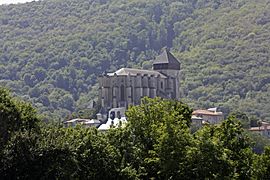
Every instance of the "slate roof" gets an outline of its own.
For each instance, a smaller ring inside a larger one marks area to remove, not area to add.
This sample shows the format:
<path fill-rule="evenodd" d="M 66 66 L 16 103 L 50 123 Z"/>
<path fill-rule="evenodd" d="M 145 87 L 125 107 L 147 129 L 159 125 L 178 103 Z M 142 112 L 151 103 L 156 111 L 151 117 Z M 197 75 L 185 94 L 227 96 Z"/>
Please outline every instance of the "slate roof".
<path fill-rule="evenodd" d="M 156 57 L 153 63 L 153 65 L 158 64 L 169 64 L 173 66 L 180 66 L 180 64 L 179 60 L 178 60 L 171 54 L 169 50 L 166 49 L 162 54 Z"/>
<path fill-rule="evenodd" d="M 144 75 L 149 75 L 149 76 L 153 75 L 155 77 L 160 76 L 162 78 L 167 78 L 166 76 L 157 71 L 149 70 L 138 69 L 128 68 L 122 68 L 113 73 L 107 73 L 108 76 L 114 76 L 114 74 L 118 75 L 119 76 L 126 76 L 128 75 L 135 76 L 139 74 Z"/>

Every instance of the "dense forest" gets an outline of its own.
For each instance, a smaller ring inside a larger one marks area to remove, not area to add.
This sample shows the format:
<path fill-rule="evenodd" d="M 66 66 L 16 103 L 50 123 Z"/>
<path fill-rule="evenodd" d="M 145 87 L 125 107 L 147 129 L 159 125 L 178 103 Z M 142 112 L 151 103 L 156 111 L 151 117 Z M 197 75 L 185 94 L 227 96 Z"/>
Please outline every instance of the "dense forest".
<path fill-rule="evenodd" d="M 106 132 L 101 132 L 94 128 L 86 128 L 78 126 L 74 128 L 63 128 L 59 126 L 52 126 L 42 122 L 31 105 L 13 98 L 6 90 L 0 89 L 0 169 L 1 179 L 121 179 L 221 179 L 270 179 L 270 147 L 265 147 L 265 151 L 259 154 L 255 153 L 256 144 L 241 127 L 241 122 L 231 116 L 218 125 L 206 125 L 196 132 L 192 134 L 190 128 L 191 109 L 185 104 L 178 101 L 144 98 L 141 105 L 132 107 L 127 111 L 128 122 L 125 128 L 113 128 Z"/>
<path fill-rule="evenodd" d="M 17 95 L 34 104 L 41 113 L 54 119 L 58 117 L 63 118 L 75 111 L 80 115 L 88 114 L 89 103 L 97 97 L 97 76 L 106 71 L 113 71 L 121 67 L 151 68 L 152 59 L 165 47 L 169 48 L 181 60 L 181 92 L 182 100 L 194 108 L 207 108 L 216 106 L 226 113 L 233 111 L 240 111 L 265 120 L 270 120 L 270 72 L 269 48 L 270 28 L 270 3 L 266 0 L 217 0 L 211 1 L 203 0 L 73 0 L 46 0 L 24 4 L 0 6 L 0 85 L 10 88 Z"/>

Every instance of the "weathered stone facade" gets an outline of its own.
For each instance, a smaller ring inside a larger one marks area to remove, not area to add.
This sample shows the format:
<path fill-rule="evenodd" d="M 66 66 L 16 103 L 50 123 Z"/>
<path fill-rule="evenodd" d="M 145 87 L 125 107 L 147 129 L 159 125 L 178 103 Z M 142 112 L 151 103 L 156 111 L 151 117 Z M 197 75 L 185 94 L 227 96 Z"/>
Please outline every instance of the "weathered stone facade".
<path fill-rule="evenodd" d="M 99 77 L 99 99 L 103 110 L 107 111 L 112 108 L 123 107 L 127 108 L 131 105 L 136 105 L 140 104 L 141 98 L 147 96 L 151 98 L 158 97 L 173 99 L 179 99 L 179 80 L 180 63 L 169 51 L 165 50 L 161 55 L 156 58 L 153 64 L 153 70 L 145 70 L 139 69 L 123 68 L 113 73 L 108 73 L 103 75 Z"/>

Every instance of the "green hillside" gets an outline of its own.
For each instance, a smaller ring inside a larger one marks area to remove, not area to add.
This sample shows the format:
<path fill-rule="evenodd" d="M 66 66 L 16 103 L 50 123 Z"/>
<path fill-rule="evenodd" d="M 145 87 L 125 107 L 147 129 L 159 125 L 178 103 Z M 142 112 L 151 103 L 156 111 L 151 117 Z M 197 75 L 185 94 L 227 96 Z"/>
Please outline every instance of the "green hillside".
<path fill-rule="evenodd" d="M 237 3 L 225 3 L 216 10 L 212 8 L 201 9 L 195 13 L 199 16 L 192 23 L 188 23 L 185 31 L 176 35 L 175 41 L 175 48 L 179 51 L 183 50 L 181 55 L 184 59 L 183 76 L 184 81 L 183 96 L 193 101 L 196 106 L 220 106 L 225 112 L 239 110 L 255 116 L 270 120 L 269 101 L 270 103 L 270 61 L 269 57 L 270 49 L 270 32 L 270 21 L 269 4 L 265 1 L 246 1 L 241 2 Z"/>
<path fill-rule="evenodd" d="M 213 1 L 203 0 L 146 0 L 47 0 L 17 5 L 0 6 L 0 85 L 9 87 L 24 99 L 32 101 L 43 114 L 65 117 L 71 112 L 82 110 L 88 107 L 90 100 L 97 98 L 97 90 L 96 77 L 104 71 L 113 71 L 121 67 L 138 67 L 149 68 L 151 64 L 151 59 L 159 53 L 163 47 L 169 47 L 172 51 L 182 62 L 182 80 L 181 92 L 183 100 L 195 108 L 205 108 L 217 106 L 225 112 L 239 110 L 255 116 L 270 120 L 270 62 L 269 58 L 270 40 L 270 22 L 269 3 L 265 0 L 259 0 L 255 2 L 250 0 L 217 0 Z"/>

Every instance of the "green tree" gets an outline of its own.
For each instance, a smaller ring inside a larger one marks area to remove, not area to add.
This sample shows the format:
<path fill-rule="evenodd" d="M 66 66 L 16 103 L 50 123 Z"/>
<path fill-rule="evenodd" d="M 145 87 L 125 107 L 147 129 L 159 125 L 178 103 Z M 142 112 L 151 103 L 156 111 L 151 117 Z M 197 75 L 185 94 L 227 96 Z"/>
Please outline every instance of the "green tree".
<path fill-rule="evenodd" d="M 223 147 L 231 167 L 231 173 L 230 178 L 246 179 L 250 179 L 251 178 L 252 168 L 252 163 L 253 155 L 251 147 L 251 142 L 249 138 L 244 134 L 244 130 L 241 127 L 241 123 L 233 117 L 230 117 L 222 123 L 219 127 L 216 133 L 216 137 L 218 141 L 219 145 Z"/>
<path fill-rule="evenodd" d="M 109 144 L 109 142 L 103 133 L 98 132 L 97 129 L 79 127 L 73 128 L 65 128 L 43 125 L 39 133 L 19 132 L 17 133 L 11 138 L 3 152 L 3 156 L 1 159 L 2 166 L 0 170 L 2 178 L 9 179 L 119 179 L 120 177 L 118 170 L 121 163 L 118 152 L 115 147 Z"/>
<path fill-rule="evenodd" d="M 129 123 L 127 127 L 131 137 L 135 151 L 136 163 L 135 169 L 143 174 L 141 178 L 159 178 L 164 179 L 175 178 L 183 173 L 187 170 L 185 164 L 185 154 L 192 141 L 189 130 L 191 115 L 191 109 L 186 105 L 177 101 L 167 100 L 163 100 L 159 98 L 152 99 L 148 98 L 144 98 L 140 106 L 135 106 L 130 108 L 127 113 Z"/>
<path fill-rule="evenodd" d="M 253 178 L 256 179 L 269 179 L 270 175 L 269 171 L 270 169 L 270 148 L 269 146 L 265 148 L 265 152 L 261 155 L 256 155 L 254 159 L 256 159 L 253 161 L 255 161 L 253 165 Z"/>
<path fill-rule="evenodd" d="M 1 90 L 1 116 L 13 123 L 12 118 L 19 118 L 24 122 L 16 124 L 17 128 L 8 133 L 8 139 L 3 139 L 0 154 L 0 173 L 2 178 L 7 179 L 243 179 L 260 178 L 267 179 L 269 175 L 268 171 L 270 152 L 268 146 L 262 155 L 254 155 L 251 144 L 239 121 L 230 117 L 218 125 L 207 125 L 198 130 L 195 134 L 191 134 L 190 125 L 191 114 L 192 110 L 186 105 L 180 102 L 158 98 L 144 98 L 139 106 L 130 107 L 127 112 L 128 122 L 126 126 L 103 133 L 94 128 L 86 128 L 79 126 L 72 128 L 63 128 L 59 126 L 44 124 L 37 125 L 36 116 L 31 106 L 24 103 L 15 101 L 6 90 Z M 2 122 L 4 127 L 9 125 Z"/>
<path fill-rule="evenodd" d="M 217 139 L 216 134 L 218 128 L 217 126 L 207 125 L 195 133 L 194 138 L 194 146 L 188 151 L 187 156 L 187 161 L 189 161 L 189 170 L 186 175 L 187 179 L 230 179 L 229 176 L 231 172 L 230 165 L 225 155 L 224 148 L 219 144 L 219 140 Z"/>
<path fill-rule="evenodd" d="M 251 125 L 249 118 L 245 113 L 239 112 L 233 112 L 228 116 L 232 116 L 239 120 L 241 123 L 243 128 L 247 129 L 250 128 L 250 123 Z"/>
<path fill-rule="evenodd" d="M 268 146 L 270 146 L 270 141 L 268 137 L 262 136 L 262 135 L 257 133 L 251 132 L 248 131 L 247 134 L 250 138 L 253 143 L 252 147 L 254 152 L 258 154 L 259 154 L 263 153 L 265 148 Z"/>
<path fill-rule="evenodd" d="M 2 88 L 0 88 L 0 120 L 1 118 L 0 125 L 0 149 L 2 149 L 7 142 L 11 137 L 14 132 L 19 131 L 27 131 L 36 130 L 37 127 L 38 129 L 38 124 L 39 120 L 38 120 L 36 112 L 32 107 L 30 104 L 20 101 L 12 97 L 8 91 Z"/>

